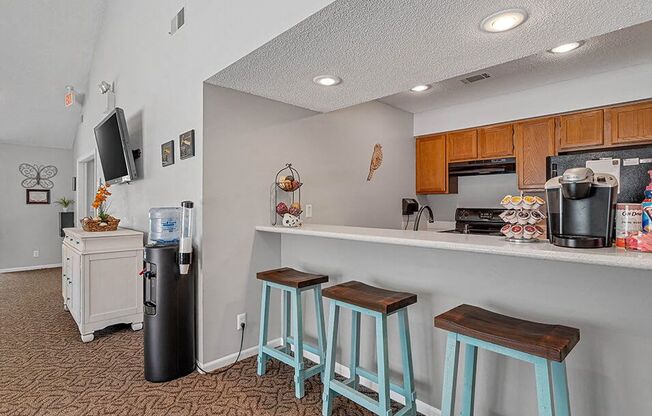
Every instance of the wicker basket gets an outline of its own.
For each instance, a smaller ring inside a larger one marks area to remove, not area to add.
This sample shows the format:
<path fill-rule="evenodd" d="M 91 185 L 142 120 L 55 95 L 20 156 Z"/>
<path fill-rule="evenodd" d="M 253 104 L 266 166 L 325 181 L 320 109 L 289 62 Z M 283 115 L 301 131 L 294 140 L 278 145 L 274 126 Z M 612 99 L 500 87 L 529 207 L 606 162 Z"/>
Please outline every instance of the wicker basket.
<path fill-rule="evenodd" d="M 106 221 L 97 220 L 87 217 L 80 220 L 83 230 L 88 232 L 92 232 L 113 231 L 117 230 L 120 219 L 117 219 L 111 216 L 109 216 Z"/>

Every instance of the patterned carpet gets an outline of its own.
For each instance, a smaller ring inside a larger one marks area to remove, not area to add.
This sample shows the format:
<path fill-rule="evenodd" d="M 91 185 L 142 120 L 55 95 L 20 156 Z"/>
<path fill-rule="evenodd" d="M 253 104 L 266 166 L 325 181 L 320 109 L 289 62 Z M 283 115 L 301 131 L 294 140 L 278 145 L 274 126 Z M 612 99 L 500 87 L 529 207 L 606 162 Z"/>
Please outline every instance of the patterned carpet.
<path fill-rule="evenodd" d="M 63 310 L 60 283 L 60 268 L 38 271 L 0 274 L 0 415 L 82 415 L 86 416 L 123 415 L 223 415 L 234 416 L 257 415 L 289 415 L 316 416 L 321 414 L 321 385 L 317 376 L 306 383 L 306 396 L 300 400 L 295 399 L 292 382 L 293 372 L 289 367 L 275 362 L 269 363 L 266 377 L 257 377 L 254 357 L 243 360 L 226 373 L 215 375 L 192 374 L 179 380 L 158 384 L 147 383 L 143 377 L 143 331 L 134 332 L 127 326 L 116 326 L 96 333 L 95 340 L 87 344 L 82 343 L 75 323 L 69 313 Z M 334 416 L 363 416 L 371 413 L 339 397 L 334 404 Z"/>

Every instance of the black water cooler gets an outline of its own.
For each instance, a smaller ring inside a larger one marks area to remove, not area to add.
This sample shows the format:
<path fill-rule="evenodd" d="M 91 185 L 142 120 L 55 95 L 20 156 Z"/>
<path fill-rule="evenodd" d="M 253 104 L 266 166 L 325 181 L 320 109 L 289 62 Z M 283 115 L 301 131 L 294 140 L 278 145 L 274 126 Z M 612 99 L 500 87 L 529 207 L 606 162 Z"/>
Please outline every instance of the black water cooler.
<path fill-rule="evenodd" d="M 169 381 L 187 375 L 195 370 L 195 279 L 192 266 L 188 274 L 181 274 L 178 262 L 179 245 L 166 245 L 152 244 L 145 247 L 144 299 L 144 375 L 146 380 L 153 382 Z"/>

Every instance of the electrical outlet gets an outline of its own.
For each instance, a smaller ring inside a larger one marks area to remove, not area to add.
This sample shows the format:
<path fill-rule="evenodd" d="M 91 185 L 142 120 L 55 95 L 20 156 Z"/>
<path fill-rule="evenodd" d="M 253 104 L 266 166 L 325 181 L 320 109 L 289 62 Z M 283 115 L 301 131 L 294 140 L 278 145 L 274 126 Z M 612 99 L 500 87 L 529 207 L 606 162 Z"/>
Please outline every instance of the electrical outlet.
<path fill-rule="evenodd" d="M 305 217 L 308 218 L 312 218 L 313 214 L 313 208 L 312 204 L 306 204 L 305 208 Z"/>
<path fill-rule="evenodd" d="M 40 250 L 34 250 L 33 252 L 33 256 L 34 258 L 38 258 L 40 254 L 39 251 Z"/>
<path fill-rule="evenodd" d="M 241 330 L 242 329 L 241 326 L 242 324 L 246 325 L 246 313 L 242 313 L 237 315 L 237 330 Z"/>

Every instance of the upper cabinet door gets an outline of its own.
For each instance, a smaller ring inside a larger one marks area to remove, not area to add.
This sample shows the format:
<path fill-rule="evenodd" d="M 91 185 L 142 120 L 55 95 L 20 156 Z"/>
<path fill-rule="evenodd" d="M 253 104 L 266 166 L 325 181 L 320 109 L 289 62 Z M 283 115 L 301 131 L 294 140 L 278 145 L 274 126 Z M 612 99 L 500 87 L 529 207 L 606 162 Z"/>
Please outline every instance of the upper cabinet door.
<path fill-rule="evenodd" d="M 610 134 L 611 144 L 616 145 L 620 145 L 632 143 L 652 141 L 652 102 L 636 104 L 606 109 L 605 118 L 605 131 Z"/>
<path fill-rule="evenodd" d="M 416 138 L 416 193 L 421 194 L 448 193 L 448 174 L 446 156 L 446 134 Z"/>
<path fill-rule="evenodd" d="M 546 157 L 555 154 L 555 119 L 552 117 L 535 119 L 514 124 L 514 134 L 516 146 L 517 170 L 518 175 L 519 189 L 543 189 L 546 181 Z"/>
<path fill-rule="evenodd" d="M 514 156 L 513 124 L 482 128 L 478 130 L 479 158 L 484 159 L 492 158 L 509 157 Z"/>
<path fill-rule="evenodd" d="M 450 162 L 462 161 L 469 160 L 473 160 L 478 158 L 477 129 L 469 130 L 447 133 L 448 160 Z"/>
<path fill-rule="evenodd" d="M 603 114 L 603 109 L 559 116 L 560 126 L 560 134 L 558 150 L 571 150 L 589 147 L 604 146 Z"/>

